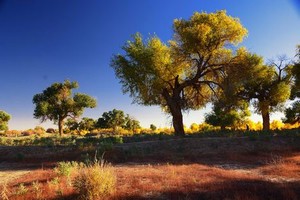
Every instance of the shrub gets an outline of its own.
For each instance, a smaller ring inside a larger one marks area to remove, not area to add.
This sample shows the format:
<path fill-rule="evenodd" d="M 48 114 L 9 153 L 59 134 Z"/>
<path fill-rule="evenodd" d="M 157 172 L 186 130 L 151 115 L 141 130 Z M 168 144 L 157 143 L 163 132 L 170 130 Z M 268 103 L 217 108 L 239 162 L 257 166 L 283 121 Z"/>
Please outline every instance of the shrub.
<path fill-rule="evenodd" d="M 8 189 L 7 182 L 4 182 L 1 188 L 0 193 L 0 199 L 7 200 L 9 200 L 8 196 L 9 196 L 10 191 Z"/>
<path fill-rule="evenodd" d="M 28 191 L 28 190 L 24 184 L 25 183 L 23 183 L 19 184 L 19 185 L 16 192 L 17 195 L 23 195 L 27 193 Z"/>
<path fill-rule="evenodd" d="M 80 164 L 74 161 L 70 162 L 58 162 L 57 167 L 54 168 L 56 169 L 54 169 L 57 174 L 57 175 L 61 176 L 65 176 L 69 177 L 71 175 L 72 171 L 77 169 L 78 168 Z"/>
<path fill-rule="evenodd" d="M 55 133 L 56 132 L 55 129 L 51 128 L 49 128 L 45 131 L 48 133 Z"/>
<path fill-rule="evenodd" d="M 30 136 L 35 134 L 35 131 L 31 129 L 24 131 L 21 133 L 23 136 Z"/>
<path fill-rule="evenodd" d="M 8 130 L 3 133 L 3 134 L 9 137 L 16 137 L 20 135 L 22 133 L 20 131 L 16 130 Z"/>
<path fill-rule="evenodd" d="M 75 178 L 73 184 L 73 185 L 78 193 L 79 191 L 79 198 L 82 199 L 88 200 L 99 199 L 103 199 L 107 197 L 114 192 L 115 188 L 116 180 L 113 170 L 110 166 L 104 165 L 98 164 L 100 163 L 96 163 L 94 164 L 80 169 L 77 176 Z"/>

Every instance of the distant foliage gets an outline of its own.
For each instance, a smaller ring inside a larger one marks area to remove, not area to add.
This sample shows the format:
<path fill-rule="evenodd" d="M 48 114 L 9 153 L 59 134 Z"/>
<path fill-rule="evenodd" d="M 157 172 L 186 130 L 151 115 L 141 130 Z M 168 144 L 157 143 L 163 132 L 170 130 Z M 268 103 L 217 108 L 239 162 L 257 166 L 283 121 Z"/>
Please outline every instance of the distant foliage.
<path fill-rule="evenodd" d="M 140 122 L 127 114 L 127 115 L 121 110 L 114 109 L 111 111 L 105 112 L 101 115 L 103 116 L 99 118 L 96 123 L 96 127 L 101 128 L 112 128 L 114 133 L 118 133 L 118 132 L 122 131 L 122 129 L 128 130 L 134 132 L 141 128 L 140 123 Z"/>
<path fill-rule="evenodd" d="M 153 132 L 154 131 L 158 128 L 153 124 L 150 124 L 150 128 Z"/>
<path fill-rule="evenodd" d="M 0 131 L 4 131 L 8 130 L 8 122 L 11 118 L 11 116 L 7 113 L 4 111 L 0 110 Z"/>
<path fill-rule="evenodd" d="M 294 124 L 298 122 L 300 122 L 300 101 L 297 101 L 293 103 L 291 107 L 286 109 L 285 112 L 285 118 L 282 120 L 286 123 L 289 123 Z"/>

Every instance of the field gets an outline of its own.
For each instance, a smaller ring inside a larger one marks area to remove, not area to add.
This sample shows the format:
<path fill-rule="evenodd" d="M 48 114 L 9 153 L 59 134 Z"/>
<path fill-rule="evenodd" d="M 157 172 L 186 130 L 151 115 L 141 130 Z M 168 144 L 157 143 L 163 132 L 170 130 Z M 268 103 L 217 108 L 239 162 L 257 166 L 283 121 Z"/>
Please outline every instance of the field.
<path fill-rule="evenodd" d="M 57 173 L 53 170 L 59 161 L 82 161 L 95 158 L 95 154 L 111 163 L 110 167 L 116 176 L 116 185 L 112 194 L 102 198 L 107 199 L 300 199 L 300 137 L 286 136 L 263 136 L 257 137 L 246 136 L 242 137 L 189 137 L 183 138 L 167 137 L 159 140 L 147 138 L 137 141 L 124 138 L 124 143 L 115 144 L 106 149 L 103 155 L 99 147 L 89 146 L 81 148 L 66 146 L 53 146 L 49 147 L 39 146 L 0 146 L 0 176 L 1 198 L 14 199 L 75 199 L 79 196 L 66 177 L 57 177 Z"/>

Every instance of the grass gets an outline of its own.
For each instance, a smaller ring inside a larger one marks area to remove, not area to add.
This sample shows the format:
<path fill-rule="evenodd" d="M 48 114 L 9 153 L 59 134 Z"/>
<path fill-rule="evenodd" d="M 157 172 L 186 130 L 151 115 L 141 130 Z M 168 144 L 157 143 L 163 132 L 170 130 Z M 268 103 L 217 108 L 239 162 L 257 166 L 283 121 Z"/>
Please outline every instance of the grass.
<path fill-rule="evenodd" d="M 298 181 L 291 182 L 282 180 L 278 181 L 270 181 L 269 176 L 259 174 L 258 171 L 267 167 L 275 167 L 270 165 L 253 169 L 249 169 L 249 172 L 232 169 L 226 169 L 219 167 L 201 164 L 147 164 L 143 165 L 139 164 L 132 164 L 130 165 L 121 165 L 110 168 L 110 173 L 116 174 L 116 186 L 110 195 L 104 195 L 108 199 L 238 199 L 299 199 L 300 196 L 299 191 L 300 186 Z M 108 191 L 106 187 L 102 190 L 93 186 L 104 183 L 98 180 L 103 180 L 102 176 L 111 177 L 111 176 L 97 174 L 103 172 L 101 167 L 96 165 L 96 168 L 92 167 L 86 168 L 86 171 L 79 176 L 80 188 L 85 188 L 83 190 L 70 189 L 62 178 L 60 182 L 50 185 L 40 179 L 39 199 L 58 199 L 59 197 L 65 199 L 74 199 L 79 197 L 75 195 L 78 191 L 86 199 L 95 199 L 95 196 L 91 197 L 90 195 L 97 195 L 98 191 Z M 27 181 L 23 180 L 27 184 L 28 192 L 22 196 L 20 195 L 10 196 L 10 199 L 36 199 L 37 195 L 32 183 L 33 179 L 32 175 L 27 177 Z M 288 158 L 291 160 L 284 166 L 293 168 L 292 162 L 298 162 L 297 158 Z M 294 169 L 294 171 L 289 176 L 295 176 L 298 172 Z M 100 199 L 103 199 L 101 195 L 108 194 L 105 192 L 100 194 Z M 32 173 L 34 174 L 42 173 L 41 171 Z M 272 176 L 277 175 L 273 170 Z M 86 191 L 95 191 L 90 194 Z M 277 166 L 279 172 L 281 166 Z M 51 177 L 55 177 L 54 171 Z M 89 184 L 86 184 L 87 179 Z M 85 186 L 82 186 L 83 182 Z"/>
<path fill-rule="evenodd" d="M 75 190 L 76 191 L 77 191 L 79 195 L 79 199 L 87 200 L 100 199 L 104 199 L 109 198 L 111 194 L 115 191 L 116 178 L 113 170 L 110 166 L 102 165 L 99 163 L 93 163 L 95 164 L 80 169 L 77 176 L 74 179 L 73 183 Z"/>

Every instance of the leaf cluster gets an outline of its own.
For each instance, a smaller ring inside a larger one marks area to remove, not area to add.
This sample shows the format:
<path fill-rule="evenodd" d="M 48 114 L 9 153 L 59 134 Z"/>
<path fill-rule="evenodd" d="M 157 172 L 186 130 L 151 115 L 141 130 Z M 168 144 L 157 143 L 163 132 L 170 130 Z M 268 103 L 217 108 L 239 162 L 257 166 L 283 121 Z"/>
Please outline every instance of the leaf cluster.
<path fill-rule="evenodd" d="M 84 108 L 92 108 L 96 107 L 96 100 L 88 95 L 79 93 L 72 94 L 72 90 L 78 88 L 78 82 L 71 82 L 67 80 L 62 83 L 55 83 L 51 85 L 51 86 L 47 88 L 41 93 L 34 95 L 33 102 L 36 106 L 34 112 L 34 117 L 41 120 L 43 122 L 46 120 L 52 120 L 56 122 L 60 119 L 64 119 L 68 117 L 75 118 L 79 116 L 83 113 Z"/>

